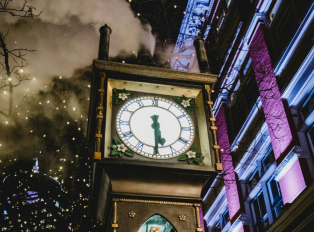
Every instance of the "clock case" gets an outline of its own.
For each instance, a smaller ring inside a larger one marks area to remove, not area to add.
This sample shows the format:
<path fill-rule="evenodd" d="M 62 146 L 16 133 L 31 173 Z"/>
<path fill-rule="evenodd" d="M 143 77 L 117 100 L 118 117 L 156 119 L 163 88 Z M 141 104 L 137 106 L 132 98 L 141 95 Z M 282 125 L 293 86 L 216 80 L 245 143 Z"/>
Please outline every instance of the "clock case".
<path fill-rule="evenodd" d="M 209 100 L 209 87 L 215 83 L 216 79 L 215 75 L 199 73 L 192 73 L 152 67 L 112 62 L 98 59 L 93 61 L 93 77 L 91 87 L 88 133 L 89 142 L 88 147 L 93 158 L 90 210 L 91 217 L 95 217 L 105 225 L 104 231 L 121 231 L 138 232 L 139 228 L 153 215 L 160 215 L 167 219 L 178 232 L 202 231 L 200 218 L 201 202 L 206 192 L 220 170 L 215 169 L 219 166 L 220 161 L 215 159 L 215 154 L 213 148 L 217 149 L 214 144 L 214 140 L 212 136 L 210 121 L 212 119 L 210 110 L 207 104 Z M 196 134 L 195 142 L 199 151 L 204 156 L 202 165 L 190 164 L 185 161 L 179 161 L 177 157 L 163 160 L 147 158 L 139 155 L 132 157 L 125 156 L 122 158 L 110 156 L 110 150 L 109 146 L 113 144 L 113 137 L 116 137 L 115 124 L 116 113 L 124 103 L 118 106 L 114 106 L 112 96 L 113 88 L 125 89 L 137 95 L 154 96 L 159 96 L 170 100 L 174 97 L 196 97 L 196 106 L 192 117 Z M 185 221 L 179 220 L 179 215 L 184 215 Z M 136 213 L 134 217 L 129 216 L 132 211 Z"/>

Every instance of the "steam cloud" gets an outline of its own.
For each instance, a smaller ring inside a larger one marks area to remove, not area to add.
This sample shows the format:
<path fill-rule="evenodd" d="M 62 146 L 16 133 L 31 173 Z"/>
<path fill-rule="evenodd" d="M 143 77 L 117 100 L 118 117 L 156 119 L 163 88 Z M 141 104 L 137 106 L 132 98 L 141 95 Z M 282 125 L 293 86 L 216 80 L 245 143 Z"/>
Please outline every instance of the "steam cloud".
<path fill-rule="evenodd" d="M 29 65 L 24 72 L 29 73 L 31 78 L 35 77 L 37 81 L 32 81 L 23 86 L 23 91 L 29 88 L 32 91 L 44 86 L 49 81 L 51 76 L 71 76 L 74 70 L 91 64 L 92 60 L 97 58 L 99 39 L 99 28 L 106 23 L 111 27 L 112 31 L 110 45 L 110 56 L 117 56 L 121 50 L 128 53 L 137 52 L 142 43 L 153 53 L 155 41 L 150 26 L 143 28 L 139 19 L 134 16 L 128 3 L 123 0 L 56 0 L 52 1 L 44 0 L 29 0 L 26 4 L 36 7 L 35 13 L 43 11 L 40 17 L 32 19 L 29 18 L 25 19 L 9 15 L 4 13 L 0 15 L 0 32 L 9 31 L 6 41 L 9 48 L 23 48 L 36 49 L 36 52 L 28 53 L 26 57 Z M 15 0 L 10 3 L 14 7 L 20 8 L 24 1 L 20 0 Z"/>

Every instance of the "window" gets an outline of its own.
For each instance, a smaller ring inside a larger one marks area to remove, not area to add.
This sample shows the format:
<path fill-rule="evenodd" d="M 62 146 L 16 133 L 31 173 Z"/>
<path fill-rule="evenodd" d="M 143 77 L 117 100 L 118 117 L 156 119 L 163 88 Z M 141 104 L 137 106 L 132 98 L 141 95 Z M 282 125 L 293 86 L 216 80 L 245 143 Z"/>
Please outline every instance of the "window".
<path fill-rule="evenodd" d="M 222 228 L 224 228 L 227 223 L 228 223 L 230 219 L 229 218 L 229 211 L 227 210 L 222 214 L 221 227 Z"/>
<path fill-rule="evenodd" d="M 247 183 L 248 188 L 248 192 L 251 192 L 252 191 L 259 181 L 260 180 L 258 171 L 254 172 Z"/>
<path fill-rule="evenodd" d="M 279 184 L 278 183 L 275 179 L 271 179 L 267 184 L 268 191 L 269 193 L 272 212 L 274 218 L 278 217 L 282 206 L 283 206 L 283 202 L 281 193 Z"/>
<path fill-rule="evenodd" d="M 265 228 L 268 223 L 267 212 L 265 203 L 264 199 L 264 195 L 261 191 L 253 201 L 252 200 L 251 207 L 253 219 L 253 222 L 254 228 L 256 232 L 261 232 L 265 231 Z"/>
<path fill-rule="evenodd" d="M 266 153 L 266 155 L 262 161 L 262 172 L 265 173 L 275 160 L 274 154 L 272 149 L 267 155 Z"/>
<path fill-rule="evenodd" d="M 213 226 L 212 232 L 220 232 L 221 230 L 220 222 L 218 221 L 214 227 Z"/>
<path fill-rule="evenodd" d="M 313 127 L 308 134 L 308 138 L 309 138 L 313 151 L 314 151 L 314 127 Z"/>

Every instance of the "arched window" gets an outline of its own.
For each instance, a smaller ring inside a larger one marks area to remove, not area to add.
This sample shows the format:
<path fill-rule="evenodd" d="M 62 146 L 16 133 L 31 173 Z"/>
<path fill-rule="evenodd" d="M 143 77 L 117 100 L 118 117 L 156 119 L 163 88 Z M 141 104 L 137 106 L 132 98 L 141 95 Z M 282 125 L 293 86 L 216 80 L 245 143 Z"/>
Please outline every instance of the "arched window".
<path fill-rule="evenodd" d="M 177 232 L 177 231 L 172 225 L 169 221 L 160 215 L 154 215 L 148 219 L 140 228 L 138 231 L 139 232 Z"/>

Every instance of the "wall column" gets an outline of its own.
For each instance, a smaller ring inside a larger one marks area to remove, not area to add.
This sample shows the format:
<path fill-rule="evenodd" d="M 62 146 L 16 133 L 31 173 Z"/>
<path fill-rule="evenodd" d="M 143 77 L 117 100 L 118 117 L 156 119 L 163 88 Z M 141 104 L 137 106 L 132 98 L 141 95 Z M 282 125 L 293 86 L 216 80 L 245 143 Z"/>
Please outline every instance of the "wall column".
<path fill-rule="evenodd" d="M 300 165 L 298 156 L 293 154 L 292 149 L 299 144 L 298 136 L 294 133 L 295 127 L 288 116 L 290 110 L 288 106 L 285 107 L 279 89 L 271 61 L 268 48 L 266 42 L 265 26 L 259 23 L 249 47 L 249 51 L 255 76 L 261 99 L 267 125 L 275 157 L 278 167 L 278 178 L 276 178 L 281 188 L 284 201 L 284 203 L 289 203 L 299 195 L 306 186 L 302 170 L 307 167 Z M 292 157 L 297 157 L 293 159 Z"/>
<path fill-rule="evenodd" d="M 238 218 L 241 213 L 244 213 L 242 200 L 240 196 L 241 190 L 239 187 L 239 181 L 234 170 L 231 153 L 229 139 L 227 129 L 225 113 L 226 109 L 226 103 L 222 103 L 222 104 L 216 116 L 217 128 L 217 137 L 219 146 L 221 150 L 220 154 L 223 170 L 222 172 L 224 180 L 224 184 L 226 189 L 226 193 L 229 212 L 229 216 L 230 218 L 231 224 Z"/>

